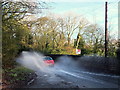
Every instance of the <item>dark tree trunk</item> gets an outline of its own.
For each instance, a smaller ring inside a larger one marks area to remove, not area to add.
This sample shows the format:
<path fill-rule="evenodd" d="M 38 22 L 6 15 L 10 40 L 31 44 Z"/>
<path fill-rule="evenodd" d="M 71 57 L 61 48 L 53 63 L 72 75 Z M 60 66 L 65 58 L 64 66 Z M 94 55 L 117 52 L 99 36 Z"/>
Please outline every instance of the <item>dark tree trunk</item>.
<path fill-rule="evenodd" d="M 68 46 L 70 46 L 70 38 L 68 36 Z"/>

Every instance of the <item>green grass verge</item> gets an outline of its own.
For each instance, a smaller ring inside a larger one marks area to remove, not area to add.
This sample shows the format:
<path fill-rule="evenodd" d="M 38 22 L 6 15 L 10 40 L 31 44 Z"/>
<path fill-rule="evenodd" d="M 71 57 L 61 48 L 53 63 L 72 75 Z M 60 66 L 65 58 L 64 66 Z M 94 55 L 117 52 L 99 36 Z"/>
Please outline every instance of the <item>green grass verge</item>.
<path fill-rule="evenodd" d="M 6 83 L 10 84 L 19 83 L 19 82 L 27 80 L 29 77 L 30 73 L 34 73 L 34 71 L 29 69 L 22 66 L 19 66 L 13 69 L 8 69 L 10 70 L 7 69 L 3 70 L 3 78 Z"/>

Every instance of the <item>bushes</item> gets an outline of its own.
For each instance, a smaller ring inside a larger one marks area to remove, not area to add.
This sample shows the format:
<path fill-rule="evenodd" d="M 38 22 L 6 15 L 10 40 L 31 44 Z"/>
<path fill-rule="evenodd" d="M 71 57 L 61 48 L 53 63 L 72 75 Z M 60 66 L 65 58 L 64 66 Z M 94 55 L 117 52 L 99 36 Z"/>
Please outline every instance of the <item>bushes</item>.
<path fill-rule="evenodd" d="M 18 54 L 21 49 L 25 49 L 26 47 L 29 48 L 29 43 L 28 45 L 29 41 L 29 32 L 30 32 L 27 26 L 25 26 L 16 20 L 15 19 L 11 19 L 7 21 L 3 21 L 2 29 L 3 39 L 2 44 L 3 48 L 2 46 L 3 60 L 2 59 L 3 63 L 3 68 L 6 68 L 13 67 L 15 63 L 14 59 Z"/>
<path fill-rule="evenodd" d="M 17 67 L 13 69 L 5 69 L 3 72 L 3 83 L 7 84 L 7 85 L 11 84 L 15 84 L 16 85 L 21 84 L 22 86 L 23 82 L 25 85 L 25 82 L 29 81 L 31 77 L 29 76 L 32 74 L 34 74 L 34 71 L 31 70 L 21 66 Z"/>

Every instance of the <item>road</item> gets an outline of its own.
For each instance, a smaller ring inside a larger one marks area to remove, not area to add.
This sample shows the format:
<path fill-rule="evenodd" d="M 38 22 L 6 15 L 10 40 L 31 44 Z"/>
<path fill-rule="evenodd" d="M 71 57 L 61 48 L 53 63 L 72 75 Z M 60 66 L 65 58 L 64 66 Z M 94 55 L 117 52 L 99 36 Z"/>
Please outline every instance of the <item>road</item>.
<path fill-rule="evenodd" d="M 79 68 L 71 68 L 67 66 L 64 67 L 60 66 L 56 66 L 53 68 L 48 69 L 44 72 L 39 71 L 41 70 L 36 71 L 36 73 L 38 76 L 36 80 L 35 79 L 34 83 L 27 86 L 25 87 L 28 88 L 120 88 L 120 76 L 118 76 L 103 74 L 93 73 L 82 70 Z"/>

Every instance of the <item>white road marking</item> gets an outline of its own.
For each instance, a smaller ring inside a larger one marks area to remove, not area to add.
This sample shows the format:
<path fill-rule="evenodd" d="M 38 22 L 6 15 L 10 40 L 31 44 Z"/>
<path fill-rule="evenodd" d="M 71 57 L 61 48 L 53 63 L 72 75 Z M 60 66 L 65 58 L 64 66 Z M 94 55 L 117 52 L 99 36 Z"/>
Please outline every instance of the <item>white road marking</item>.
<path fill-rule="evenodd" d="M 75 71 L 82 73 L 94 75 L 98 76 L 111 77 L 116 78 L 120 78 L 120 76 L 114 75 L 103 74 L 99 74 L 95 73 L 87 72 L 82 71 L 74 70 Z"/>
<path fill-rule="evenodd" d="M 97 81 L 89 78 L 89 79 L 79 75 L 79 76 L 75 74 L 62 70 L 59 71 L 69 75 L 79 78 L 80 78 L 91 81 L 99 83 L 104 84 L 103 82 Z"/>

